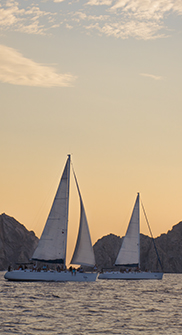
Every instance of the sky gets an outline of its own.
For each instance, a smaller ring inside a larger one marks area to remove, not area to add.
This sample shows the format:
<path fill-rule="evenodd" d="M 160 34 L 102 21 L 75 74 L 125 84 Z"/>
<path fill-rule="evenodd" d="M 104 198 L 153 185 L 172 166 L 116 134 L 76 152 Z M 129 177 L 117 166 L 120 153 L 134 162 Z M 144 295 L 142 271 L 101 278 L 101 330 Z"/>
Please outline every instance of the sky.
<path fill-rule="evenodd" d="M 140 193 L 154 237 L 169 230 L 182 219 L 182 156 L 181 152 L 182 136 L 181 128 L 182 120 L 182 60 L 182 0 L 87 0 L 83 1 L 35 0 L 0 0 L 0 151 L 1 157 L 0 172 L 0 212 L 12 216 L 40 237 L 67 158 L 67 154 L 71 154 L 73 166 L 77 176 L 86 211 L 93 243 L 103 236 L 111 233 L 121 236 L 125 234 L 137 193 Z M 69 220 L 68 257 L 70 257 L 75 244 L 79 219 L 79 201 L 72 175 Z M 141 232 L 149 235 L 147 226 L 141 213 Z"/>

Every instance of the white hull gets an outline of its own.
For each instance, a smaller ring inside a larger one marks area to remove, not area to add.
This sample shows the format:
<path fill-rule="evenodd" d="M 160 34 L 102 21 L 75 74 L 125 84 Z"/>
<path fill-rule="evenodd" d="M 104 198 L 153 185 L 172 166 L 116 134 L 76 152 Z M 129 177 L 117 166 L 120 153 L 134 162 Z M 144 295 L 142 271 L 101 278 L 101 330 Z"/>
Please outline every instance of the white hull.
<path fill-rule="evenodd" d="M 77 272 L 76 274 L 72 274 L 71 272 L 65 272 L 49 271 L 45 272 L 43 271 L 39 272 L 27 270 L 13 270 L 15 271 L 6 272 L 4 278 L 13 281 L 46 281 L 51 282 L 49 281 L 60 282 L 72 281 L 77 282 L 88 282 L 95 281 L 97 278 L 98 273 L 81 273 Z"/>
<path fill-rule="evenodd" d="M 106 273 L 101 273 L 98 278 L 99 279 L 116 280 L 141 280 L 162 279 L 163 275 L 163 273 L 153 272 L 123 272 L 125 273 L 117 272 L 104 272 Z"/>

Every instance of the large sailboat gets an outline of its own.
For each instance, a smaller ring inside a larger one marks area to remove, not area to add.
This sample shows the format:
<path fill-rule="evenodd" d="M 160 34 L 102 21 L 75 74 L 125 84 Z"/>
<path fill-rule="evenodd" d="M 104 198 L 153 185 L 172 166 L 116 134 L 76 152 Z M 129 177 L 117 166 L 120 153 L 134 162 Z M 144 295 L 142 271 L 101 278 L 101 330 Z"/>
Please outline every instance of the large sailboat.
<path fill-rule="evenodd" d="M 70 163 L 71 159 L 69 154 L 66 163 L 57 191 L 48 217 L 43 231 L 37 247 L 32 256 L 32 261 L 37 262 L 41 262 L 41 264 L 49 264 L 51 263 L 57 266 L 60 270 L 43 270 L 29 269 L 8 271 L 5 275 L 5 279 L 17 281 L 55 281 L 59 282 L 66 281 L 95 281 L 98 273 L 94 272 L 70 271 L 66 269 L 66 259 L 67 237 L 68 223 L 69 201 L 70 170 Z M 95 258 L 93 249 L 86 215 L 80 191 L 74 169 L 73 171 L 80 202 L 80 222 L 78 236 L 75 249 L 70 264 L 85 266 L 94 267 L 95 263 Z"/>
<path fill-rule="evenodd" d="M 138 192 L 137 196 L 131 217 L 127 230 L 127 231 L 117 257 L 114 265 L 121 267 L 122 271 L 114 272 L 116 271 L 109 271 L 101 273 L 98 278 L 101 279 L 122 279 L 128 280 L 151 279 L 162 279 L 163 275 L 163 272 L 156 272 L 140 271 L 140 196 Z M 134 268 L 136 270 L 130 270 Z M 161 263 L 159 258 L 160 265 Z"/>

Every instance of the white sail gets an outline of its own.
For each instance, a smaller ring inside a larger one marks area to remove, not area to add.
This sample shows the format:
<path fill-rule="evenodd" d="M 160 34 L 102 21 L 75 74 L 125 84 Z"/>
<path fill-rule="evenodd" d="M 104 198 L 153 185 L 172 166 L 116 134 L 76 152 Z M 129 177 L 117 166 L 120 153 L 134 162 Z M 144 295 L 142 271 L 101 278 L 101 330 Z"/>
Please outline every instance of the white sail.
<path fill-rule="evenodd" d="M 122 244 L 121 248 L 119 252 L 116 260 L 115 265 L 140 266 L 140 219 L 139 198 L 139 193 L 138 193 L 134 207 L 127 231 Z"/>
<path fill-rule="evenodd" d="M 91 240 L 89 229 L 88 225 L 85 211 L 81 195 L 76 177 L 75 173 L 73 171 L 74 175 L 76 184 L 79 195 L 80 203 L 80 222 L 78 236 L 75 249 L 72 257 L 71 264 L 76 264 L 80 265 L 93 266 L 95 265 L 95 258 Z"/>
<path fill-rule="evenodd" d="M 47 262 L 58 263 L 66 264 L 66 255 L 67 233 L 68 218 L 69 196 L 70 169 L 70 155 L 68 155 L 68 158 L 60 181 L 48 218 L 44 229 L 39 242 L 38 246 L 35 251 L 32 258 L 34 260 L 38 260 Z"/>

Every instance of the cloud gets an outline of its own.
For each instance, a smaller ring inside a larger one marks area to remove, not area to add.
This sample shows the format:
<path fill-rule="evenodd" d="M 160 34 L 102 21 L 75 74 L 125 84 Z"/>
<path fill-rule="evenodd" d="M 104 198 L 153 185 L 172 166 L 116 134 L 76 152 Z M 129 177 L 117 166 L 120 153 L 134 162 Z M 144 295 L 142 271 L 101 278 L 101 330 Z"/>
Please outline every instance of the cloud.
<path fill-rule="evenodd" d="M 172 32 L 171 27 L 167 26 L 167 20 L 170 15 L 182 15 L 182 1 L 176 0 L 88 0 L 84 5 L 79 1 L 76 6 L 74 1 L 73 3 L 75 7 L 73 12 L 69 8 L 66 12 L 62 10 L 60 16 L 62 24 L 67 24 L 73 27 L 78 27 L 83 30 L 84 29 L 90 33 L 95 33 L 112 37 L 124 39 L 131 37 L 138 39 L 147 40 L 161 38 L 167 38 Z"/>
<path fill-rule="evenodd" d="M 154 39 L 157 37 L 162 37 L 166 36 L 164 34 L 156 35 L 158 31 L 159 27 L 156 23 L 146 22 L 148 23 L 132 21 L 128 22 L 121 22 L 117 21 L 113 22 L 112 20 L 108 21 L 108 23 L 103 22 L 103 25 L 99 20 L 97 21 L 99 22 L 90 24 L 86 29 L 91 30 L 96 30 L 103 35 L 112 36 L 116 38 L 119 38 L 126 39 L 130 36 L 134 37 L 134 38 L 146 40 L 150 39 Z"/>
<path fill-rule="evenodd" d="M 99 23 L 96 25 L 91 24 L 85 28 L 88 29 L 96 29 L 100 32 L 109 36 L 113 36 L 117 38 L 124 38 L 133 37 L 137 39 L 154 39 L 164 37 L 168 37 L 170 29 L 166 26 L 166 19 L 172 14 L 178 15 L 182 15 L 182 1 L 176 0 L 107 0 L 90 0 L 86 3 L 91 7 L 99 6 L 99 11 L 102 6 L 104 11 L 110 13 L 109 18 L 105 21 L 104 25 Z"/>
<path fill-rule="evenodd" d="M 89 0 L 87 3 L 87 5 L 96 6 L 100 6 L 104 5 L 109 6 L 112 4 L 112 0 Z"/>
<path fill-rule="evenodd" d="M 70 74 L 58 74 L 54 68 L 43 65 L 35 62 L 30 59 L 26 58 L 14 49 L 0 44 L 0 82 L 7 83 L 15 85 L 32 86 L 39 87 L 68 87 L 72 86 L 72 84 L 76 77 Z"/>
<path fill-rule="evenodd" d="M 155 80 L 162 80 L 165 79 L 161 76 L 158 76 L 150 74 L 144 73 L 140 73 L 141 77 L 142 76 L 148 77 Z"/>
<path fill-rule="evenodd" d="M 129 13 L 138 16 L 143 17 L 143 14 L 147 15 L 146 17 L 147 19 L 151 18 L 155 16 L 157 19 L 161 18 L 167 13 L 172 12 L 176 13 L 180 15 L 182 14 L 182 2 L 179 0 L 115 0 L 89 0 L 86 5 L 95 6 L 100 6 L 107 5 L 111 11 L 117 11 L 121 10 L 125 13 Z"/>
<path fill-rule="evenodd" d="M 83 0 L 85 1 L 73 0 L 68 1 L 62 0 L 44 0 L 40 1 L 36 4 L 31 0 L 27 1 L 19 0 L 1 0 L 0 9 L 0 29 L 18 31 L 29 34 L 49 34 L 55 29 L 59 29 L 63 27 L 70 29 L 74 28 L 91 33 L 96 33 L 100 35 L 104 35 L 124 39 L 131 37 L 137 39 L 142 39 L 147 40 L 167 37 L 173 32 L 170 26 L 172 21 L 167 19 L 173 16 L 173 21 L 176 16 L 182 16 L 182 0 Z M 51 12 L 47 10 L 49 1 L 52 1 Z"/>
<path fill-rule="evenodd" d="M 25 5 L 22 9 L 20 3 L 14 0 L 2 0 L 0 6 L 0 28 L 3 29 L 12 29 L 12 30 L 30 34 L 46 34 L 47 30 L 53 25 L 54 18 L 58 13 L 53 13 L 41 10 L 39 7 L 32 2 L 31 6 Z"/>

